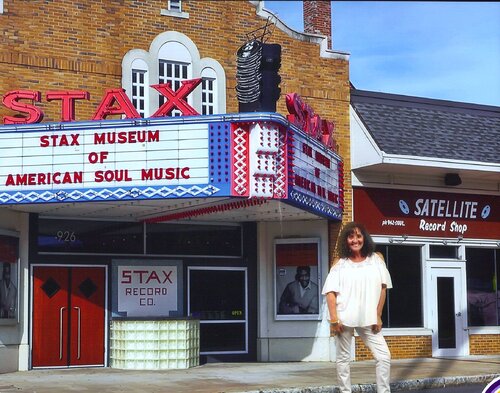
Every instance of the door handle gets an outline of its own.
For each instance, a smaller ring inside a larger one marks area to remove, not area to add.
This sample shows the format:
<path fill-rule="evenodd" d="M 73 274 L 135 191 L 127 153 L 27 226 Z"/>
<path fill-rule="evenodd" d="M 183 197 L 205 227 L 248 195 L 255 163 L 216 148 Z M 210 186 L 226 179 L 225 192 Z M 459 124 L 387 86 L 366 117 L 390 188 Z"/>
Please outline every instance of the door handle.
<path fill-rule="evenodd" d="M 455 315 L 458 317 L 460 317 L 462 314 L 463 313 L 459 312 Z"/>
<path fill-rule="evenodd" d="M 80 359 L 81 349 L 81 311 L 80 307 L 76 307 L 72 307 L 77 310 L 78 315 L 77 334 L 77 359 Z"/>
<path fill-rule="evenodd" d="M 59 348 L 59 359 L 62 360 L 63 356 L 63 313 L 66 308 L 67 307 L 60 307 L 60 321 Z"/>

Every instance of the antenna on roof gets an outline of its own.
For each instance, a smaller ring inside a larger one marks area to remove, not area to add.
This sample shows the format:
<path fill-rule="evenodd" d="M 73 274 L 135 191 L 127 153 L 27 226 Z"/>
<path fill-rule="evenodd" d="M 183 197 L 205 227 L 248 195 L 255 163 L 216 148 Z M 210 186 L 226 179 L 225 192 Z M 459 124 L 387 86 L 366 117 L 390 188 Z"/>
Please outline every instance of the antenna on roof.
<path fill-rule="evenodd" d="M 246 34 L 247 39 L 248 43 L 250 41 L 257 40 L 263 43 L 265 43 L 270 36 L 271 36 L 273 32 L 275 27 L 275 23 L 273 23 L 271 17 L 268 17 L 265 26 L 259 28 L 252 31 Z"/>

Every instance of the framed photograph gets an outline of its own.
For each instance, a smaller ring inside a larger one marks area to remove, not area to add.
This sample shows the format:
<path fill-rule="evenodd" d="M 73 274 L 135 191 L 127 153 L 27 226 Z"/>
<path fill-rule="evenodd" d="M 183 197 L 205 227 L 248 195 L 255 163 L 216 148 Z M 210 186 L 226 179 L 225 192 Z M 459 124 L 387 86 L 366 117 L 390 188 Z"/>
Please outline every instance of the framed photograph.
<path fill-rule="evenodd" d="M 0 231 L 0 320 L 5 321 L 17 321 L 18 317 L 18 298 L 19 276 L 19 238 L 16 236 L 7 235 Z"/>
<path fill-rule="evenodd" d="M 275 293 L 275 320 L 319 320 L 320 295 L 318 283 L 320 282 L 320 245 L 319 238 L 296 238 L 294 239 L 275 239 L 274 244 L 274 253 L 275 267 L 274 271 Z"/>

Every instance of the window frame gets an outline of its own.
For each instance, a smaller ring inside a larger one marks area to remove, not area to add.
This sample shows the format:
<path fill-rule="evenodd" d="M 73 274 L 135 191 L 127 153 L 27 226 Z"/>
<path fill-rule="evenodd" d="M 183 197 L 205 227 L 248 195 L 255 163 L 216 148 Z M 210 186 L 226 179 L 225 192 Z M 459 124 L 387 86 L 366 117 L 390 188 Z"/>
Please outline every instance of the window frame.
<path fill-rule="evenodd" d="M 172 90 L 176 91 L 181 87 L 182 81 L 189 79 L 191 63 L 184 62 L 173 60 L 158 59 L 159 67 L 158 83 L 170 83 Z M 172 117 L 182 116 L 182 112 L 177 109 L 173 109 L 170 115 Z M 165 101 L 165 97 L 160 94 L 158 96 L 159 102 L 159 106 L 163 105 Z M 192 101 L 192 97 L 191 95 L 186 98 L 188 98 L 188 102 L 190 105 Z M 168 75 L 169 67 L 171 70 L 170 75 Z M 179 69 L 179 75 L 177 75 L 177 69 Z M 159 72 L 163 70 L 163 73 Z"/>
<path fill-rule="evenodd" d="M 14 251 L 15 255 L 11 255 L 11 258 L 5 258 L 0 265 L 0 283 L 3 278 L 3 263 L 10 263 L 10 280 L 15 286 L 14 315 L 3 317 L 0 314 L 0 326 L 13 325 L 19 324 L 21 316 L 21 312 L 20 308 L 21 304 L 20 300 L 21 296 L 21 281 L 22 269 L 20 255 L 20 233 L 16 231 L 12 231 L 4 229 L 0 229 L 0 238 L 6 242 L 2 246 L 4 251 L 11 246 L 11 251 Z"/>
<path fill-rule="evenodd" d="M 161 9 L 160 14 L 164 16 L 168 16 L 173 17 L 189 19 L 189 13 L 183 11 L 182 2 L 182 0 L 175 0 L 175 3 L 179 4 L 178 5 L 178 7 L 174 6 L 172 6 L 172 0 L 167 0 L 167 8 L 165 9 Z"/>
<path fill-rule="evenodd" d="M 386 301 L 383 310 L 388 322 L 384 329 L 397 330 L 403 330 L 407 332 L 410 330 L 422 330 L 426 329 L 426 318 L 425 309 L 426 305 L 424 282 L 423 244 L 397 244 L 382 242 L 377 242 L 376 246 L 385 248 L 386 252 L 389 256 L 385 262 L 391 276 L 393 287 L 397 284 L 394 276 L 391 272 L 391 255 L 390 248 L 399 246 L 404 247 L 411 247 L 417 249 L 418 247 L 419 256 L 419 261 L 420 279 L 419 283 L 420 287 L 420 314 L 422 326 L 410 326 L 406 327 L 402 326 L 390 327 L 390 313 L 391 289 L 387 290 Z M 392 263 L 398 263 L 397 259 L 396 261 L 392 261 Z"/>
<path fill-rule="evenodd" d="M 469 304 L 469 278 L 470 280 L 468 269 L 472 262 L 467 257 L 467 249 L 490 251 L 493 256 L 493 260 L 492 261 L 494 274 L 497 278 L 500 274 L 500 251 L 494 247 L 483 247 L 472 245 L 467 245 L 464 250 L 466 275 L 467 305 L 468 319 L 467 323 L 469 330 L 474 331 L 474 334 L 486 334 L 486 332 L 493 332 L 497 335 L 500 331 L 500 301 L 499 297 L 500 293 L 498 279 L 496 283 L 497 288 L 496 301 L 496 313 L 497 325 L 474 325 L 470 324 L 471 312 Z"/>
<path fill-rule="evenodd" d="M 168 0 L 168 6 L 167 6 L 169 11 L 178 12 L 182 12 L 182 1 L 180 0 Z"/>
<path fill-rule="evenodd" d="M 149 87 L 146 82 L 147 80 L 147 70 L 135 68 L 132 71 L 132 84 L 131 99 L 132 103 L 142 118 L 146 118 L 146 111 L 148 106 L 147 104 L 148 100 L 148 96 L 146 92 Z M 142 75 L 143 80 L 138 82 L 134 80 L 134 75 Z M 139 103 L 143 103 L 143 107 L 141 109 Z M 143 89 L 142 96 L 140 92 L 141 87 Z M 134 95 L 134 87 L 137 90 Z"/>
<path fill-rule="evenodd" d="M 206 66 L 201 73 L 202 80 L 201 89 L 201 109 L 200 113 L 203 115 L 209 115 L 219 113 L 219 109 L 217 97 L 218 96 L 217 85 L 217 76 L 215 70 Z M 207 82 L 210 82 L 211 86 L 207 87 Z M 206 109 L 211 109 L 211 111 L 209 110 Z"/>

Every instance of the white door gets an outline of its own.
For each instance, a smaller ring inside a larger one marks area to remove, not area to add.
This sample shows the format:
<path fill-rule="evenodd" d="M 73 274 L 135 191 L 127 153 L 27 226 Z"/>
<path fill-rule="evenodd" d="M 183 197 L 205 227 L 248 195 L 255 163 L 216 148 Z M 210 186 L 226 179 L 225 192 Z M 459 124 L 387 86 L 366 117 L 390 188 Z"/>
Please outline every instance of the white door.
<path fill-rule="evenodd" d="M 465 280 L 465 267 L 454 264 L 447 266 L 431 267 L 430 282 L 430 325 L 432 332 L 432 353 L 434 357 L 445 356 L 463 356 L 468 355 L 469 350 L 468 345 L 467 318 Z"/>

